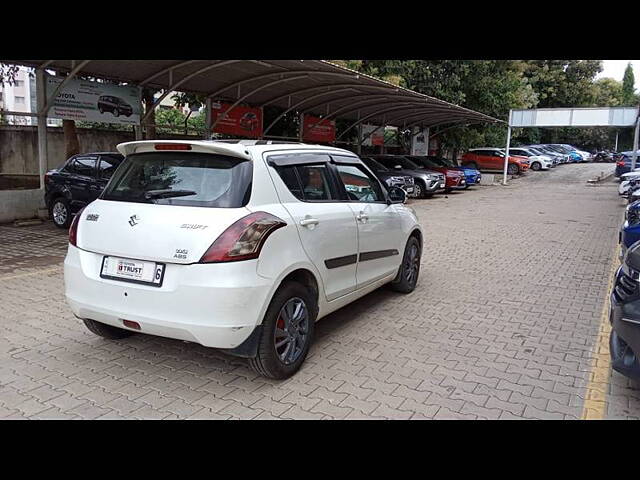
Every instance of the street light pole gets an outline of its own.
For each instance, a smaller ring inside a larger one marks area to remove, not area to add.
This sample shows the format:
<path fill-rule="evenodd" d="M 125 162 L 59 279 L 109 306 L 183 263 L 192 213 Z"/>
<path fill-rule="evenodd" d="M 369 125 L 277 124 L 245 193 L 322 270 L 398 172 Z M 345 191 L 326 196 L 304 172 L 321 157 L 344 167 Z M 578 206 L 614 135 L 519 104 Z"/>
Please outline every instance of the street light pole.
<path fill-rule="evenodd" d="M 640 115 L 636 120 L 636 122 L 634 134 L 633 149 L 631 165 L 631 171 L 635 170 L 636 166 L 637 155 L 639 139 L 640 119 Z"/>
<path fill-rule="evenodd" d="M 505 152 L 504 166 L 503 181 L 503 185 L 507 185 L 507 176 L 508 166 L 509 152 L 511 136 L 511 127 L 512 109 L 509 112 L 509 118 L 507 136 L 507 140 Z"/>

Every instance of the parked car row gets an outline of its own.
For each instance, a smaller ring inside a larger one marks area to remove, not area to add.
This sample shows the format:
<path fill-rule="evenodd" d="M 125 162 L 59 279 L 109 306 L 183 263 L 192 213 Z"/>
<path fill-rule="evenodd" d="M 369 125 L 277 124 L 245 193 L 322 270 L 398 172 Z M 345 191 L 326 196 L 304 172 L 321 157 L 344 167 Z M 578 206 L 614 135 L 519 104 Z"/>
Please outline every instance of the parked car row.
<path fill-rule="evenodd" d="M 619 188 L 619 194 L 628 199 L 628 204 L 625 210 L 625 217 L 619 232 L 620 254 L 621 266 L 616 270 L 614 286 L 610 294 L 609 317 L 612 328 L 610 335 L 610 354 L 613 369 L 630 378 L 640 380 L 640 226 L 640 167 L 638 169 L 619 175 L 621 182 Z M 622 155 L 629 156 L 633 152 L 623 152 Z M 619 166 L 615 169 L 617 176 Z"/>
<path fill-rule="evenodd" d="M 546 144 L 542 145 L 526 145 L 509 148 L 509 157 L 507 161 L 507 174 L 516 175 L 524 173 L 529 169 L 536 171 L 543 170 L 548 170 L 560 164 L 567 163 L 587 162 L 592 161 L 592 155 L 588 152 L 579 150 L 572 146 L 563 144 Z M 462 156 L 462 165 L 485 171 L 503 171 L 506 152 L 504 148 L 486 147 L 471 149 Z"/>

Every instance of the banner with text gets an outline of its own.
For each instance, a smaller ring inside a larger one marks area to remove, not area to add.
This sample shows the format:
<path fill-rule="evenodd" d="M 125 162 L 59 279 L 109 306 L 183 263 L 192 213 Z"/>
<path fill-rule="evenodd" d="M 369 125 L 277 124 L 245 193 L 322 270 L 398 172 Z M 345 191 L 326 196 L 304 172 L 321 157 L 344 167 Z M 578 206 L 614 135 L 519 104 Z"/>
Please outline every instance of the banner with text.
<path fill-rule="evenodd" d="M 139 125 L 141 116 L 140 93 L 139 87 L 133 86 L 123 86 L 86 80 L 72 79 L 59 91 L 49 112 L 47 117 L 71 120 Z M 64 77 L 47 76 L 47 83 L 46 88 L 49 96 L 63 81 Z"/>
<path fill-rule="evenodd" d="M 217 123 L 213 129 L 213 132 L 245 137 L 256 138 L 262 136 L 263 126 L 262 109 L 258 108 L 243 106 L 236 106 L 229 111 L 230 104 L 222 102 L 213 102 L 212 107 L 211 118 L 212 124 Z"/>
<path fill-rule="evenodd" d="M 311 115 L 303 114 L 303 140 L 308 141 L 331 143 L 335 141 L 336 134 L 335 121 L 333 120 L 325 120 Z"/>

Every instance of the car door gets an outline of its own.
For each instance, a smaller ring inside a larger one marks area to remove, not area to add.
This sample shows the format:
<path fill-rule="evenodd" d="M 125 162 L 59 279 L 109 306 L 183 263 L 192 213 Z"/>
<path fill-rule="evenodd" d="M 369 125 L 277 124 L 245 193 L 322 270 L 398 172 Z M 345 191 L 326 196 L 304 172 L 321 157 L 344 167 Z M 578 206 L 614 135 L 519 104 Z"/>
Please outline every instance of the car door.
<path fill-rule="evenodd" d="M 482 150 L 478 150 L 473 152 L 475 155 L 475 161 L 479 169 L 489 169 L 491 168 L 489 158 L 490 158 L 487 151 Z"/>
<path fill-rule="evenodd" d="M 272 175 L 282 204 L 292 217 L 296 225 L 303 249 L 321 276 L 326 297 L 329 301 L 350 293 L 356 289 L 356 275 L 358 244 L 358 229 L 354 213 L 339 191 L 336 179 L 330 170 L 330 158 L 328 154 L 302 153 L 273 154 L 267 157 L 268 164 L 274 168 L 278 175 Z"/>
<path fill-rule="evenodd" d="M 96 189 L 96 169 L 98 157 L 95 155 L 77 155 L 68 163 L 64 170 L 67 173 L 65 181 L 71 195 L 70 205 L 73 212 L 78 210 L 97 198 Z"/>
<path fill-rule="evenodd" d="M 400 217 L 396 212 L 396 206 L 387 203 L 385 194 L 378 180 L 354 157 L 331 155 L 335 163 L 333 167 L 349 199 L 348 204 L 356 217 L 358 229 L 358 261 L 356 273 L 357 283 L 357 288 L 362 288 L 373 282 L 396 272 L 401 261 L 402 249 L 402 234 Z"/>

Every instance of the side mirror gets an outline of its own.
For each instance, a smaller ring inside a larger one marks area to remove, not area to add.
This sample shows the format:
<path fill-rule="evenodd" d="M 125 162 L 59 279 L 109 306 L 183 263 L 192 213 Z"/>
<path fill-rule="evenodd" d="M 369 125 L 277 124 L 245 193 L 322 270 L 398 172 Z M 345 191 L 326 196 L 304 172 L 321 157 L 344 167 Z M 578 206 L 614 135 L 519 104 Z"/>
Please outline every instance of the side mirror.
<path fill-rule="evenodd" d="M 391 187 L 388 191 L 389 204 L 406 203 L 406 192 L 402 188 L 396 187 Z"/>
<path fill-rule="evenodd" d="M 395 164 L 394 169 L 399 170 L 403 169 L 402 168 L 402 166 L 400 165 L 396 165 Z"/>

